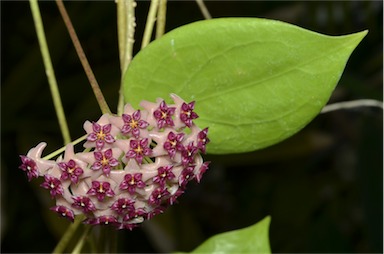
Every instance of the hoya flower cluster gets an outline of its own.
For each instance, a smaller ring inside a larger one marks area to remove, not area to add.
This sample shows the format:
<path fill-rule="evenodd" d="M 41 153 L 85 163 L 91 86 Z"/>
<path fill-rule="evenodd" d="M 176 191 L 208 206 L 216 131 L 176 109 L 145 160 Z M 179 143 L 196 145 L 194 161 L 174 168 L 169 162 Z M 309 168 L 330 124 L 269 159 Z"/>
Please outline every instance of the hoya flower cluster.
<path fill-rule="evenodd" d="M 52 198 L 56 199 L 56 205 L 50 209 L 73 221 L 76 214 L 84 214 L 87 218 L 84 222 L 90 224 L 111 224 L 120 229 L 132 229 L 143 221 L 163 212 L 168 205 L 172 205 L 184 191 L 188 182 L 194 179 L 199 183 L 210 162 L 204 162 L 200 154 L 205 153 L 206 145 L 209 141 L 207 136 L 208 128 L 201 130 L 193 122 L 198 116 L 194 111 L 194 102 L 186 103 L 179 97 L 172 94 L 174 105 L 167 105 L 164 100 L 158 98 L 156 103 L 141 101 L 142 110 L 134 110 L 131 105 L 127 104 L 121 117 L 105 114 L 96 122 L 85 122 L 84 128 L 87 133 L 84 152 L 75 153 L 73 144 L 67 144 L 64 154 L 60 156 L 55 160 L 44 160 L 41 156 L 46 144 L 42 143 L 31 149 L 26 156 L 20 156 L 23 164 L 19 167 L 26 172 L 29 180 L 41 176 L 45 177 L 41 186 L 49 191 Z"/>

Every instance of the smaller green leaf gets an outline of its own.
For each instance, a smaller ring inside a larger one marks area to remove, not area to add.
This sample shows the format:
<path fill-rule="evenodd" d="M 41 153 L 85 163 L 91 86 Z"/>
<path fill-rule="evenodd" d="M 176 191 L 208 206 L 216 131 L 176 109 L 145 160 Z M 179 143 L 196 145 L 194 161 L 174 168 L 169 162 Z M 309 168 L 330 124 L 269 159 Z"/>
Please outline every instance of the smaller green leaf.
<path fill-rule="evenodd" d="M 245 228 L 224 233 L 216 235 L 210 238 L 203 243 L 190 253 L 271 253 L 268 236 L 270 220 L 272 219 L 268 216 L 262 220 L 254 225 Z"/>

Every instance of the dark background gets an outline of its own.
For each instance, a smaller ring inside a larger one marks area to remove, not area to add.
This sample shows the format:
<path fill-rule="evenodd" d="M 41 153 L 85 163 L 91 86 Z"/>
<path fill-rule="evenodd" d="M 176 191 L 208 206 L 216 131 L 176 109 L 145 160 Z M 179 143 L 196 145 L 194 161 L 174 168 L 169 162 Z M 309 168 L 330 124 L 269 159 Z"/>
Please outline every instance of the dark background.
<path fill-rule="evenodd" d="M 298 134 L 275 146 L 251 153 L 229 156 L 206 156 L 212 163 L 201 184 L 192 184 L 177 204 L 139 229 L 118 232 L 118 252 L 151 252 L 190 251 L 210 236 L 218 233 L 251 225 L 271 214 L 270 240 L 272 252 L 383 252 L 383 161 L 382 110 L 375 108 L 358 108 L 351 110 L 342 110 L 318 116 Z M 40 180 L 28 182 L 26 176 L 18 167 L 20 163 L 18 155 L 23 154 L 42 140 L 48 142 L 47 153 L 62 146 L 62 140 L 51 99 L 28 1 L 1 1 L 1 252 L 51 252 L 68 223 L 49 210 L 53 203 L 46 191 L 39 187 Z M 304 2 L 294 1 L 210 1 L 206 3 L 213 17 L 263 17 L 285 21 L 328 35 L 341 35 L 369 29 L 368 34 L 354 52 L 332 97 L 331 102 L 368 98 L 382 100 L 383 64 L 383 1 Z M 85 120 L 97 120 L 101 114 L 54 1 L 40 2 L 46 34 L 72 137 L 77 138 L 84 134 L 82 125 Z M 113 1 L 72 1 L 65 4 L 98 81 L 111 108 L 116 108 L 120 74 L 117 44 L 116 19 L 116 7 Z M 168 6 L 166 31 L 203 18 L 194 1 L 171 1 Z M 136 53 L 141 42 L 149 1 L 138 1 L 137 14 Z"/>

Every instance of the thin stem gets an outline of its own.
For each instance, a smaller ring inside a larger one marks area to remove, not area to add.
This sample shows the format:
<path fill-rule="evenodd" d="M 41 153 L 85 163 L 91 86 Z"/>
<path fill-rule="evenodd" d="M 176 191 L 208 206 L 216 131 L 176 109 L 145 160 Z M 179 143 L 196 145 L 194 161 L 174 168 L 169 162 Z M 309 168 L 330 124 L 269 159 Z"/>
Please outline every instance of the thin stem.
<path fill-rule="evenodd" d="M 321 113 L 327 113 L 333 111 L 344 109 L 347 109 L 359 107 L 377 107 L 383 109 L 383 102 L 371 99 L 363 99 L 359 100 L 350 101 L 335 103 L 327 105 L 322 109 Z"/>
<path fill-rule="evenodd" d="M 48 160 L 60 154 L 65 151 L 66 146 L 65 146 L 61 148 L 42 158 L 42 159 L 47 160 Z M 89 135 L 87 134 L 79 138 L 72 142 L 70 142 L 74 145 L 75 145 L 86 139 L 86 137 Z"/>
<path fill-rule="evenodd" d="M 204 0 L 196 0 L 197 3 L 205 19 L 212 19 L 212 17 L 203 1 Z"/>
<path fill-rule="evenodd" d="M 165 31 L 166 18 L 167 0 L 160 0 L 157 17 L 158 17 L 157 21 L 156 32 L 156 39 L 160 38 L 164 33 Z"/>
<path fill-rule="evenodd" d="M 107 104 L 98 84 L 96 79 L 87 59 L 73 26 L 63 3 L 62 0 L 56 0 L 57 5 L 66 26 L 80 60 L 87 76 L 93 90 L 96 98 L 99 104 L 102 113 L 107 113 L 111 114 L 108 104 Z"/>
<path fill-rule="evenodd" d="M 145 48 L 149 43 L 150 42 L 153 30 L 154 24 L 156 20 L 156 13 L 159 1 L 160 0 L 151 0 L 151 2 L 147 18 L 146 25 L 144 33 L 142 42 L 141 49 Z"/>
<path fill-rule="evenodd" d="M 37 35 L 41 51 L 49 84 L 56 113 L 60 127 L 63 138 L 65 144 L 69 143 L 71 140 L 68 126 L 62 104 L 58 87 L 56 80 L 54 71 L 48 48 L 41 16 L 37 0 L 30 0 L 30 5 L 33 16 L 34 21 Z"/>
<path fill-rule="evenodd" d="M 81 223 L 84 219 L 85 217 L 84 215 L 80 215 L 76 217 L 74 223 L 70 224 L 66 231 L 59 242 L 56 246 L 52 253 L 58 254 L 63 253 L 68 244 L 70 240 Z"/>
<path fill-rule="evenodd" d="M 117 113 L 118 115 L 122 115 L 124 106 L 123 82 L 123 78 L 130 62 L 132 58 L 133 52 L 134 36 L 136 23 L 135 22 L 135 12 L 136 2 L 133 0 L 117 0 L 117 10 L 119 47 L 119 51 L 121 72 L 121 84 L 119 94 Z"/>
<path fill-rule="evenodd" d="M 91 227 L 88 224 L 84 231 L 81 237 L 77 243 L 75 247 L 72 252 L 72 254 L 77 254 L 81 253 L 81 250 L 85 242 L 85 238 L 86 238 L 89 232 Z"/>

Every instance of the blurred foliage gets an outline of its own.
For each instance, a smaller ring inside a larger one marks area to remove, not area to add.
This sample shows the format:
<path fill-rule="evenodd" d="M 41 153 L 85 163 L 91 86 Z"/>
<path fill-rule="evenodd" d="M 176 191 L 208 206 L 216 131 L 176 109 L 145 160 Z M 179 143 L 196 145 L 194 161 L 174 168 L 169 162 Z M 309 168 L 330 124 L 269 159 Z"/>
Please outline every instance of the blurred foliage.
<path fill-rule="evenodd" d="M 119 252 L 150 252 L 191 251 L 209 237 L 219 233 L 252 225 L 271 214 L 270 240 L 272 252 L 383 252 L 383 242 L 383 177 L 382 110 L 368 108 L 360 108 L 353 110 L 341 110 L 319 116 L 301 132 L 278 145 L 256 152 L 231 156 L 206 156 L 212 163 L 201 184 L 190 186 L 178 204 L 134 231 L 118 231 Z M 46 78 L 28 2 L 14 1 L 1 1 L 2 68 L 1 77 L 1 252 L 51 252 L 68 222 L 47 210 L 53 203 L 48 194 L 39 187 L 39 180 L 28 183 L 25 174 L 20 170 L 18 154 L 23 154 L 42 140 L 48 142 L 47 153 L 63 146 Z M 286 21 L 311 30 L 330 35 L 341 35 L 368 29 L 369 33 L 352 55 L 331 102 L 367 98 L 382 100 L 383 54 L 383 6 L 381 1 L 306 2 L 294 1 L 210 1 L 206 3 L 213 17 L 262 17 Z M 74 1 L 65 3 L 97 79 L 112 109 L 116 108 L 120 74 L 117 43 L 115 2 Z M 40 5 L 49 45 L 72 137 L 80 137 L 83 133 L 82 125 L 85 120 L 97 120 L 101 114 L 54 2 L 43 2 Z M 195 2 L 171 1 L 168 6 L 166 31 L 203 18 Z M 139 1 L 137 8 L 137 27 L 135 53 L 139 50 L 149 2 Z"/>

